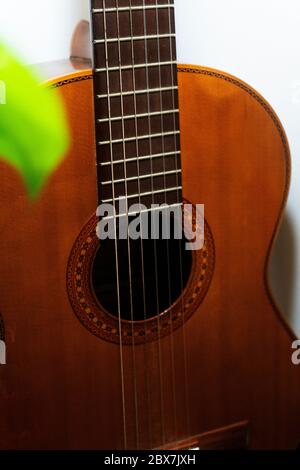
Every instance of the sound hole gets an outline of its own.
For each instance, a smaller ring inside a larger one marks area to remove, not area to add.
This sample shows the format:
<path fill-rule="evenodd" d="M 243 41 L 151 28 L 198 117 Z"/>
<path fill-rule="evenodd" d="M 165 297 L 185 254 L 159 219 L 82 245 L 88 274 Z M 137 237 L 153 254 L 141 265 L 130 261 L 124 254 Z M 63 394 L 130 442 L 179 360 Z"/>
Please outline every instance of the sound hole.
<path fill-rule="evenodd" d="M 132 321 L 140 321 L 152 318 L 168 309 L 180 296 L 188 281 L 191 272 L 192 262 L 191 252 L 186 250 L 186 240 L 183 235 L 181 240 L 172 238 L 167 241 L 160 236 L 158 240 L 145 239 L 131 240 L 117 240 L 118 272 L 119 278 L 117 283 L 116 268 L 116 241 L 109 239 L 99 241 L 99 245 L 92 268 L 92 285 L 96 296 L 100 304 L 111 314 L 116 317 L 120 315 L 122 320 Z M 118 300 L 118 288 L 119 292 L 119 303 Z"/>

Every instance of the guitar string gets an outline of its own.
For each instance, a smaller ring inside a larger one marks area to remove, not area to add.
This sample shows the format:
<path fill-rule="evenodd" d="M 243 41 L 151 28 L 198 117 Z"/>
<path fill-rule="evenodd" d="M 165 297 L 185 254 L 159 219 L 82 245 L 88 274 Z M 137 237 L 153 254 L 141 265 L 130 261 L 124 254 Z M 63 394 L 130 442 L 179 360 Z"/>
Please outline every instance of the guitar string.
<path fill-rule="evenodd" d="M 164 410 L 163 376 L 162 365 L 162 353 L 161 349 L 160 326 L 160 317 L 159 294 L 158 281 L 157 258 L 157 250 L 156 239 L 154 239 L 154 253 L 155 273 L 156 295 L 157 321 L 158 341 L 157 340 L 158 363 L 159 382 L 160 390 L 160 402 L 161 424 L 162 442 L 164 445 L 165 439 Z M 151 117 L 150 113 L 151 111 L 151 107 L 149 87 L 150 82 L 149 77 L 148 62 L 148 47 L 146 38 L 148 29 L 147 26 L 146 7 L 145 0 L 143 0 L 143 11 L 144 31 L 144 35 L 146 74 L 147 103 L 148 111 L 149 142 L 151 169 L 152 204 L 155 204 L 154 193 L 153 168 L 151 130 L 152 130 Z M 155 221 L 153 228 L 155 231 Z M 153 221 L 156 220 L 154 216 Z"/>
<path fill-rule="evenodd" d="M 182 334 L 183 348 L 184 374 L 185 396 L 185 410 L 188 434 L 190 435 L 190 414 L 189 391 L 188 383 L 187 364 L 187 347 L 186 349 L 187 341 L 186 335 L 185 314 L 185 309 L 183 293 L 184 289 L 183 276 L 183 266 L 182 259 L 183 257 L 181 240 L 179 240 L 180 275 L 181 293 L 181 302 Z M 170 35 L 170 44 L 171 60 L 173 60 L 173 57 L 176 53 L 176 45 L 173 51 L 173 40 Z M 175 92 L 173 89 L 172 94 L 172 105 L 174 110 L 179 97 L 179 91 L 178 89 L 177 101 L 175 98 Z M 170 32 L 172 29 L 172 18 L 171 7 L 169 7 L 168 16 L 169 26 Z M 177 124 L 178 118 L 174 111 L 173 118 L 174 130 L 178 129 L 177 128 Z M 175 83 L 174 70 L 173 66 L 171 66 L 171 71 L 172 83 Z M 177 148 L 177 138 L 174 134 L 174 145 L 175 151 Z M 177 189 L 179 186 L 179 180 L 178 173 L 176 173 L 177 185 L 176 183 Z M 178 170 L 178 161 L 176 155 L 175 159 L 176 165 L 176 170 Z M 168 4 L 170 5 L 174 4 L 174 0 L 168 0 Z M 181 197 L 182 207 L 182 214 L 184 214 L 184 210 L 183 201 Z M 173 8 L 173 20 L 175 24 L 175 12 Z M 180 190 L 177 190 L 178 194 L 178 203 L 180 198 Z M 182 172 L 181 175 L 182 178 Z"/>
<path fill-rule="evenodd" d="M 116 273 L 117 292 L 118 312 L 118 322 L 120 342 L 119 354 L 120 354 L 121 383 L 122 393 L 122 409 L 124 441 L 124 447 L 127 451 L 127 432 L 125 388 L 124 365 L 122 335 L 122 328 L 121 309 L 120 296 L 119 273 L 119 258 L 118 253 L 117 230 L 117 219 L 115 219 L 114 227 L 115 235 L 115 251 Z M 105 54 L 106 66 L 107 91 L 108 111 L 110 141 L 111 173 L 112 171 L 112 186 L 113 206 L 116 207 L 115 189 L 114 182 L 114 171 L 113 154 L 111 109 L 110 92 L 110 79 L 108 67 L 109 67 L 108 58 L 107 24 L 106 11 L 106 0 L 103 0 L 103 11 L 104 33 Z"/>
<path fill-rule="evenodd" d="M 128 208 L 128 192 L 127 179 L 126 152 L 125 136 L 124 113 L 123 90 L 123 76 L 121 67 L 122 65 L 121 52 L 120 29 L 119 6 L 119 0 L 116 0 L 116 13 L 117 27 L 118 49 L 118 56 L 119 70 L 121 115 L 122 129 L 122 138 L 123 140 L 122 145 L 124 164 L 125 195 L 126 205 L 127 238 L 128 269 L 129 279 L 130 303 L 131 328 L 132 338 L 132 358 L 133 376 L 135 420 L 136 432 L 136 447 L 139 448 L 139 425 L 138 404 L 136 374 L 136 358 L 135 349 L 134 326 L 133 298 L 132 285 L 132 276 L 131 253 L 130 241 L 128 225 L 129 221 Z"/>
<path fill-rule="evenodd" d="M 172 327 L 172 306 L 171 285 L 170 262 L 170 243 L 168 237 L 166 241 L 167 247 L 167 272 L 168 270 L 167 279 L 168 297 L 170 309 L 170 324 L 171 328 L 170 341 L 170 345 L 172 385 L 174 420 L 174 433 L 177 437 L 177 406 L 175 380 L 175 370 L 174 347 L 174 341 Z M 162 82 L 161 53 L 160 49 L 161 45 L 161 42 L 159 38 L 160 30 L 159 17 L 158 2 L 156 1 L 155 5 L 156 7 L 156 21 L 157 43 L 158 62 L 159 64 L 158 69 L 160 96 L 160 106 L 162 111 L 163 111 Z M 162 134 L 162 143 L 163 165 L 165 197 L 165 202 L 167 205 L 167 184 L 166 171 L 165 148 L 165 140 Z M 163 115 L 161 113 L 161 131 L 163 135 L 165 127 Z M 162 213 L 162 218 L 168 217 L 168 209 L 164 209 Z M 169 31 L 168 32 L 171 36 L 171 31 L 168 27 Z M 171 223 L 171 213 L 170 215 L 169 222 Z M 173 86 L 173 79 L 170 85 Z M 171 225 L 170 226 L 170 235 L 171 233 Z M 173 59 L 171 55 L 170 60 Z"/>
<path fill-rule="evenodd" d="M 146 332 L 147 328 L 146 300 L 145 283 L 144 251 L 143 236 L 143 216 L 140 217 L 140 229 L 142 234 L 140 244 L 141 242 L 141 260 L 142 274 L 143 296 L 143 307 L 144 329 L 145 344 L 144 345 L 144 357 L 145 363 L 144 372 L 146 387 L 147 402 L 148 428 L 150 447 L 152 447 L 152 438 L 151 419 L 152 417 L 150 391 L 149 372 L 148 363 L 147 344 L 146 340 L 147 336 Z M 133 82 L 134 113 L 136 141 L 135 148 L 136 146 L 137 164 L 138 184 L 139 204 L 141 204 L 141 196 L 140 173 L 140 149 L 138 137 L 137 105 L 136 82 L 135 72 L 133 68 L 132 76 Z M 129 0 L 130 18 L 131 55 L 132 63 L 133 65 L 135 62 L 134 42 L 133 38 L 134 34 L 133 23 L 132 0 Z"/>

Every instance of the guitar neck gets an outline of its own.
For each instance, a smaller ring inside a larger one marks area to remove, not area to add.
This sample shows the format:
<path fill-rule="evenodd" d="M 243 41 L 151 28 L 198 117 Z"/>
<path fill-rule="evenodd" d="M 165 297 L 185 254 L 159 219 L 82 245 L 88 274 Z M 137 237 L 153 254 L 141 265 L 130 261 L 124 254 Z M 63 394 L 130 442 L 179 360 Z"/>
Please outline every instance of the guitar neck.
<path fill-rule="evenodd" d="M 92 20 L 93 42 L 95 115 L 97 150 L 99 197 L 100 202 L 114 203 L 117 198 L 125 196 L 129 205 L 139 203 L 148 207 L 152 204 L 181 204 L 181 174 L 177 76 L 174 7 L 173 0 L 92 0 Z"/>

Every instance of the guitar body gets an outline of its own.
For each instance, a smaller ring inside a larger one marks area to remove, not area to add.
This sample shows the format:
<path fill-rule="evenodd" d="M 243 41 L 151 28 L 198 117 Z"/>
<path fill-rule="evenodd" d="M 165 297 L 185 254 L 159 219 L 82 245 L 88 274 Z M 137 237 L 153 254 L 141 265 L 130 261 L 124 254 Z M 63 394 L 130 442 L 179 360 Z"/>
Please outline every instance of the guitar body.
<path fill-rule="evenodd" d="M 287 141 L 281 125 L 269 105 L 250 87 L 229 75 L 201 67 L 179 66 L 179 87 L 183 181 L 183 197 L 194 204 L 205 203 L 205 216 L 209 229 L 209 282 L 198 305 L 184 325 L 149 343 L 122 346 L 127 448 L 183 447 L 182 441 L 193 443 L 194 437 L 219 429 L 244 430 L 250 448 L 295 448 L 300 439 L 299 420 L 300 412 L 300 372 L 291 362 L 291 345 L 294 337 L 274 306 L 267 283 L 267 267 L 271 249 L 287 196 L 290 176 L 290 159 Z M 67 107 L 73 140 L 69 154 L 47 185 L 41 198 L 34 203 L 29 203 L 18 174 L 1 162 L 0 301 L 7 351 L 7 365 L 0 367 L 0 449 L 124 449 L 124 430 L 120 365 L 120 346 L 113 341 L 100 338 L 78 321 L 70 279 L 72 272 L 71 253 L 87 223 L 94 217 L 97 204 L 91 72 L 79 64 L 76 70 L 58 68 L 51 82 L 59 88 Z"/>

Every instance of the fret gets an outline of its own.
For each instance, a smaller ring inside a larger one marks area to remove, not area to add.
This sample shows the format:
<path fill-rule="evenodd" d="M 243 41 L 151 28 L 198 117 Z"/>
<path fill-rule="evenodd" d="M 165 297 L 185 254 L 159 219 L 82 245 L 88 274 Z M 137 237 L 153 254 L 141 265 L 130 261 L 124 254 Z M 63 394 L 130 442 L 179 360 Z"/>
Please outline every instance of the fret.
<path fill-rule="evenodd" d="M 98 187 L 103 198 L 111 197 L 111 192 L 112 186 L 114 186 L 115 192 L 115 197 L 126 193 L 126 186 L 128 193 L 133 194 L 140 191 L 143 192 L 153 189 L 162 190 L 165 186 L 169 187 L 173 187 L 181 184 L 181 175 L 176 167 L 174 159 L 170 159 L 165 166 L 162 159 L 152 161 L 152 165 L 150 161 L 139 162 L 139 172 L 133 171 L 134 167 L 137 169 L 136 165 L 126 163 L 126 166 L 114 166 L 114 168 L 106 168 L 102 173 L 102 178 L 99 182 Z M 156 175 L 155 177 L 151 177 L 151 175 Z"/>
<path fill-rule="evenodd" d="M 105 162 L 101 162 L 97 165 L 99 165 L 103 167 L 114 165 L 123 164 L 132 162 L 136 162 L 150 159 L 164 158 L 166 157 L 180 155 L 181 151 L 177 150 L 179 151 L 168 152 L 156 154 L 140 156 L 117 160 L 111 162 L 111 161 Z"/>
<path fill-rule="evenodd" d="M 171 114 L 175 114 L 179 113 L 179 109 L 174 109 L 176 110 L 169 110 L 154 112 L 143 113 L 139 114 L 133 115 L 118 116 L 109 118 L 97 119 L 97 122 L 101 123 L 105 123 L 111 121 L 128 120 L 137 118 L 138 119 L 150 117 L 165 115 Z"/>
<path fill-rule="evenodd" d="M 129 199 L 147 196 L 153 196 L 151 195 L 166 193 L 178 191 L 182 190 L 182 186 L 176 186 L 178 187 L 166 188 L 159 190 L 150 191 L 142 193 L 127 195 L 127 198 L 126 196 L 122 196 L 126 198 L 124 199 Z M 112 198 L 108 199 L 106 199 L 101 202 L 105 203 L 109 203 L 114 202 L 114 199 Z"/>
<path fill-rule="evenodd" d="M 176 174 L 181 173 L 181 170 L 171 170 L 173 171 L 168 171 L 164 172 L 142 175 L 131 177 L 121 179 L 117 179 L 108 181 L 101 182 L 101 186 L 106 186 L 110 184 L 116 184 L 123 183 L 128 181 L 132 181 L 141 180 L 149 178 L 156 178 L 162 176 L 167 176 Z"/>
<path fill-rule="evenodd" d="M 110 98 L 126 96 L 131 96 L 145 94 L 152 93 L 156 93 L 170 91 L 174 91 L 178 90 L 178 86 L 174 86 L 157 88 L 151 88 L 132 91 L 114 93 L 104 94 L 100 94 L 96 95 L 96 99 Z"/>
<path fill-rule="evenodd" d="M 158 34 L 154 35 L 125 37 L 114 38 L 100 39 L 95 39 L 93 40 L 94 44 L 116 43 L 121 42 L 127 42 L 145 40 L 161 39 L 168 38 L 175 38 L 175 34 Z"/>
<path fill-rule="evenodd" d="M 113 144 L 121 143 L 120 141 L 127 143 L 133 142 L 136 140 L 143 140 L 152 136 L 156 139 L 165 137 L 174 136 L 173 132 L 178 132 L 177 125 L 174 125 L 172 114 L 154 116 L 150 119 L 145 117 L 138 120 L 132 119 L 129 120 L 123 119 L 116 121 L 111 121 L 104 123 L 97 123 L 96 130 L 100 142 L 113 141 Z M 149 122 L 151 125 L 151 130 L 149 130 Z M 124 128 L 124 135 L 123 132 L 123 126 Z"/>
<path fill-rule="evenodd" d="M 169 132 L 161 133 L 145 135 L 118 139 L 98 142 L 98 145 L 105 145 L 121 143 L 126 142 L 130 142 L 138 140 L 142 140 L 155 138 L 168 136 L 175 135 L 179 135 L 181 131 L 173 131 Z"/>
<path fill-rule="evenodd" d="M 104 13 L 109 13 L 137 11 L 151 10 L 160 9 L 167 9 L 174 8 L 174 4 L 153 4 L 151 5 L 142 5 L 134 6 L 134 5 L 126 7 L 112 7 L 104 9 L 102 8 L 93 8 L 92 11 L 93 14 Z"/>
<path fill-rule="evenodd" d="M 173 103 L 172 95 L 173 91 L 169 90 L 164 92 L 146 93 L 139 93 L 120 96 L 110 96 L 110 99 L 95 99 L 95 109 L 96 119 L 117 117 L 123 115 L 136 115 L 151 112 L 159 112 L 162 110 L 178 109 L 178 105 L 177 92 L 174 90 L 176 102 Z M 121 104 L 122 99 L 124 106 L 124 113 L 122 113 Z M 152 121 L 157 119 L 157 116 L 153 116 L 149 119 Z M 108 113 L 108 105 L 110 102 L 111 114 Z M 160 95 L 162 97 L 163 105 L 162 107 L 160 103 Z M 174 115 L 178 121 L 178 113 Z"/>
<path fill-rule="evenodd" d="M 156 67 L 160 67 L 168 65 L 177 65 L 177 61 L 175 61 L 171 60 L 171 61 L 158 62 L 135 64 L 116 66 L 112 67 L 96 68 L 95 71 L 97 73 L 101 73 L 105 72 L 135 69 Z"/>
<path fill-rule="evenodd" d="M 137 179 L 131 181 L 132 183 L 136 182 L 143 183 L 148 181 L 146 180 L 139 180 L 140 176 L 166 172 L 171 172 L 179 170 L 181 169 L 179 164 L 180 157 L 169 156 L 171 157 L 151 159 L 147 159 L 136 161 L 124 161 L 121 163 L 104 166 L 101 167 L 101 178 L 98 183 L 99 188 L 102 182 L 120 180 L 128 177 L 132 178 L 137 176 Z M 173 182 L 169 185 L 173 187 L 175 183 L 181 179 L 181 173 L 170 173 L 167 177 L 168 183 Z M 160 177 L 158 177 L 154 184 L 159 183 Z"/>
<path fill-rule="evenodd" d="M 137 91 L 143 89 L 145 85 L 145 81 L 148 75 L 148 81 L 146 84 L 147 88 L 151 89 L 152 88 L 173 86 L 174 81 L 172 75 L 171 68 L 168 64 L 160 67 L 152 68 L 150 67 L 148 71 L 144 68 L 136 68 L 134 76 L 131 70 L 128 69 L 122 72 L 121 72 L 119 67 L 117 70 L 103 71 L 94 76 L 96 93 L 108 88 L 107 84 L 109 81 L 109 93 L 121 93 L 121 94 L 135 89 Z M 160 74 L 163 74 L 163 80 L 160 84 Z M 135 87 L 133 82 L 135 79 Z"/>
<path fill-rule="evenodd" d="M 179 186 L 181 183 L 181 175 L 177 174 L 172 174 L 164 175 L 164 171 L 161 171 L 163 174 L 154 178 L 150 177 L 146 178 L 138 178 L 129 180 L 127 175 L 124 175 L 124 181 L 116 182 L 116 179 L 112 179 L 112 183 L 105 185 L 98 185 L 99 192 L 103 200 L 110 198 L 114 198 L 122 196 L 130 195 L 134 195 L 139 193 L 143 194 L 152 191 L 161 191 L 157 194 L 163 194 L 167 188 L 171 188 Z M 112 189 L 114 186 L 114 195 L 112 195 Z M 155 173 L 152 171 L 147 174 Z"/>
<path fill-rule="evenodd" d="M 132 49 L 134 56 L 134 63 L 156 62 L 163 61 L 176 60 L 175 47 L 176 44 L 175 37 L 168 34 L 160 34 L 158 38 L 155 39 L 155 35 L 150 36 L 150 35 L 144 37 L 149 39 L 142 39 L 143 36 L 136 36 L 136 39 L 133 41 L 120 38 L 120 42 L 114 38 L 108 39 L 107 43 L 103 42 L 97 43 L 99 42 L 94 43 L 95 61 L 97 68 L 102 68 L 109 66 L 129 65 L 133 63 L 132 56 Z M 105 48 L 107 45 L 107 60 L 106 59 Z M 119 46 L 120 48 L 120 56 L 119 53 Z M 146 53 L 148 57 L 146 60 Z"/>
<path fill-rule="evenodd" d="M 158 138 L 127 142 L 125 144 L 125 153 L 123 143 L 113 144 L 111 149 L 111 145 L 98 146 L 99 152 L 99 156 L 101 155 L 100 161 L 104 162 L 122 160 L 129 158 L 139 157 L 139 155 L 145 155 L 162 154 L 162 159 L 176 159 L 173 157 L 166 157 L 167 152 L 171 152 L 174 156 L 174 152 L 180 150 L 180 142 L 179 135 L 176 135 L 176 141 L 173 135 L 165 137 L 165 146 L 162 145 L 163 138 Z M 154 160 L 150 158 L 150 159 L 143 161 L 143 165 L 150 161 Z M 180 163 L 178 161 L 179 166 L 180 168 Z"/>

